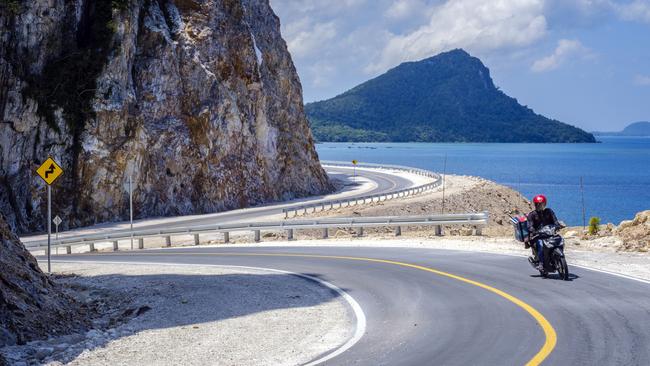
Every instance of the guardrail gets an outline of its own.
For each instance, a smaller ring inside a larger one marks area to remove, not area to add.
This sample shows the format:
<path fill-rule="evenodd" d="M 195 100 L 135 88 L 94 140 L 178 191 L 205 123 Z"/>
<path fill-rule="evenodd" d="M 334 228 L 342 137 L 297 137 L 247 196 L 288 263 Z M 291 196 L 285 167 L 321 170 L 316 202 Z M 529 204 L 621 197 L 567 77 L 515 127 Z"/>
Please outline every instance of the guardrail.
<path fill-rule="evenodd" d="M 356 167 L 362 168 L 385 169 L 402 171 L 433 178 L 433 182 L 388 193 L 376 194 L 344 199 L 327 201 L 290 207 L 282 209 L 285 219 L 289 219 L 289 214 L 293 212 L 293 217 L 310 212 L 330 210 L 337 208 L 348 207 L 352 205 L 364 204 L 368 201 L 373 202 L 379 202 L 401 197 L 405 197 L 419 194 L 433 189 L 439 187 L 442 183 L 442 178 L 440 175 L 424 169 L 395 165 L 366 163 L 356 164 Z M 327 166 L 339 166 L 349 168 L 354 166 L 354 164 L 334 161 L 321 161 L 321 164 Z"/>
<path fill-rule="evenodd" d="M 294 230 L 307 229 L 323 229 L 322 237 L 326 239 L 329 235 L 328 230 L 332 228 L 356 228 L 358 236 L 363 236 L 363 227 L 395 227 L 395 235 L 401 235 L 401 227 L 406 226 L 435 226 L 436 234 L 443 235 L 442 226 L 463 225 L 474 227 L 474 235 L 481 235 L 481 228 L 487 225 L 488 219 L 488 212 L 483 213 L 457 214 L 422 216 L 409 216 L 334 218 L 321 218 L 317 220 L 287 220 L 276 222 L 262 222 L 240 223 L 217 225 L 206 225 L 179 229 L 179 228 L 163 230 L 144 230 L 126 234 L 122 233 L 102 235 L 96 234 L 83 235 L 62 239 L 52 243 L 52 247 L 66 247 L 66 253 L 70 254 L 72 245 L 89 245 L 90 251 L 94 251 L 96 243 L 112 242 L 114 251 L 119 249 L 118 242 L 122 240 L 138 239 L 138 249 L 144 249 L 144 238 L 165 238 L 165 246 L 170 247 L 174 236 L 181 236 L 194 235 L 194 245 L 200 245 L 200 234 L 208 234 L 223 233 L 225 243 L 229 242 L 229 233 L 234 232 L 249 231 L 253 232 L 255 241 L 259 242 L 261 238 L 261 231 L 268 231 L 287 230 L 288 241 L 294 239 Z M 31 250 L 47 248 L 47 240 L 24 243 L 26 247 Z"/>

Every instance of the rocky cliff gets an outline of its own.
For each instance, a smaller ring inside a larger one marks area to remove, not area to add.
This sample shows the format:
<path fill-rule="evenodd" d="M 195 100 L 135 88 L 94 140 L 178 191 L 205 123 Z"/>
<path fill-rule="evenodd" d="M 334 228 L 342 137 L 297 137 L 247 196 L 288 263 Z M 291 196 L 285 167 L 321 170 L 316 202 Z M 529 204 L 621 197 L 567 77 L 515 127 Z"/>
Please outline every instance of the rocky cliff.
<path fill-rule="evenodd" d="M 4 219 L 0 213 L 0 269 L 0 325 L 0 348 L 6 345 L 21 344 L 33 340 L 86 328 L 90 324 L 87 317 L 88 309 L 64 293 L 63 289 L 42 272 L 33 256 L 27 252 L 16 236 L 9 229 Z"/>
<path fill-rule="evenodd" d="M 53 212 L 64 219 L 63 228 L 128 217 L 128 197 L 124 187 L 131 175 L 134 183 L 134 202 L 136 217 L 211 212 L 328 191 L 331 187 L 320 165 L 303 109 L 300 83 L 279 28 L 279 21 L 266 0 L 3 0 L 0 4 L 0 210 L 6 214 L 9 224 L 22 232 L 43 229 L 46 206 L 45 186 L 33 171 L 50 154 L 61 164 L 66 173 L 53 185 Z"/>

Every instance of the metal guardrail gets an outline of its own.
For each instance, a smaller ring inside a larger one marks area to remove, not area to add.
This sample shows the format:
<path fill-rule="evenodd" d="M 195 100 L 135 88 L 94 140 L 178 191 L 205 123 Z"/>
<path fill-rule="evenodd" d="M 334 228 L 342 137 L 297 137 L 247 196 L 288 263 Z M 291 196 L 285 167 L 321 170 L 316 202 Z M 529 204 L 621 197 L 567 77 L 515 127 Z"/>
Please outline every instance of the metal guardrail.
<path fill-rule="evenodd" d="M 473 226 L 475 235 L 481 235 L 481 228 L 487 225 L 488 219 L 488 212 L 483 213 L 459 214 L 420 216 L 360 217 L 348 218 L 324 218 L 312 220 L 287 220 L 276 222 L 257 222 L 214 225 L 205 225 L 179 229 L 175 228 L 164 230 L 143 230 L 130 233 L 108 234 L 104 235 L 96 234 L 90 234 L 62 239 L 53 243 L 52 247 L 66 247 L 66 253 L 71 254 L 71 245 L 89 245 L 92 252 L 96 243 L 113 242 L 113 250 L 118 250 L 118 241 L 123 240 L 138 239 L 138 249 L 144 249 L 144 238 L 165 238 L 166 246 L 171 246 L 171 237 L 193 235 L 195 245 L 199 244 L 199 234 L 224 233 L 224 241 L 229 242 L 229 232 L 253 231 L 256 243 L 261 240 L 261 230 L 269 231 L 286 230 L 289 241 L 293 239 L 293 231 L 300 229 L 323 229 L 323 239 L 329 236 L 328 229 L 335 228 L 356 228 L 359 235 L 363 235 L 363 227 L 383 227 L 387 226 L 396 228 L 396 235 L 401 235 L 401 226 L 435 226 L 437 235 L 442 235 L 442 226 L 460 225 Z M 47 248 L 47 240 L 24 243 L 26 247 L 31 250 Z"/>
<path fill-rule="evenodd" d="M 419 194 L 433 189 L 439 187 L 442 183 L 442 178 L 440 175 L 424 169 L 395 165 L 366 163 L 356 164 L 356 167 L 362 168 L 385 169 L 402 171 L 433 178 L 433 182 L 392 192 L 379 194 L 368 195 L 345 199 L 324 201 L 316 203 L 301 205 L 283 209 L 285 219 L 289 219 L 289 214 L 293 211 L 293 217 L 297 217 L 300 213 L 307 214 L 311 209 L 311 212 L 330 210 L 336 208 L 348 207 L 353 204 L 357 206 L 360 202 L 364 205 L 367 201 L 374 202 L 379 202 L 401 197 L 405 197 Z M 353 167 L 353 164 L 349 163 L 334 161 L 321 161 L 321 164 L 327 166 L 339 166 L 349 168 Z"/>

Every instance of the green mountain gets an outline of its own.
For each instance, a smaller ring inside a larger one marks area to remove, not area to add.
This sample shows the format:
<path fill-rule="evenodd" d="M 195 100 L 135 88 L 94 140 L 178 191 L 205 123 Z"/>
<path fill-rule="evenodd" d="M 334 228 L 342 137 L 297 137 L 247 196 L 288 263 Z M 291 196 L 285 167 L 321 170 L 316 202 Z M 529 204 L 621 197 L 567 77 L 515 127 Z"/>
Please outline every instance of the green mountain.
<path fill-rule="evenodd" d="M 406 62 L 373 79 L 363 83 L 346 92 L 331 99 L 307 104 L 305 108 L 315 137 L 319 141 L 325 141 L 464 142 L 595 142 L 594 136 L 580 129 L 537 114 L 502 92 L 493 83 L 489 71 L 478 58 L 473 57 L 463 50 L 458 49 L 416 62 Z"/>
<path fill-rule="evenodd" d="M 621 131 L 617 132 L 593 132 L 594 135 L 603 136 L 650 136 L 650 122 L 646 121 L 641 121 L 639 122 L 631 123 Z"/>

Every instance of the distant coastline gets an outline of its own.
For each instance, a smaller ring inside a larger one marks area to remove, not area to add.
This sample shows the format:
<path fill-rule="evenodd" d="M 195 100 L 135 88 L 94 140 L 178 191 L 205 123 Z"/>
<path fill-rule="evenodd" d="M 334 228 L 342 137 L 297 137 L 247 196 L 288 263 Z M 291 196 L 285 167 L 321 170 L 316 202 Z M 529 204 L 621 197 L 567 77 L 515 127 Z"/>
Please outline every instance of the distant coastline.
<path fill-rule="evenodd" d="M 630 124 L 620 131 L 596 131 L 592 132 L 593 136 L 632 137 L 650 137 L 650 122 L 646 121 L 638 121 Z"/>

